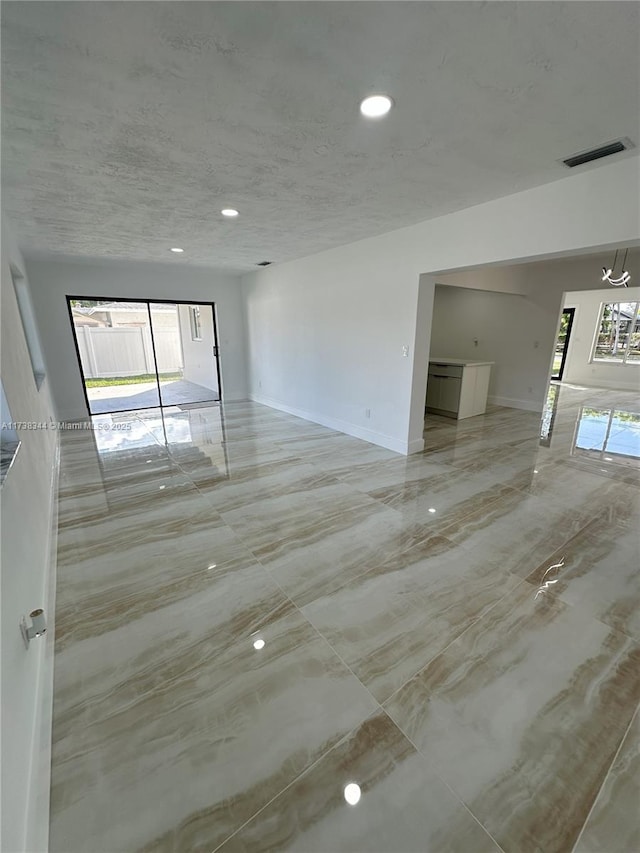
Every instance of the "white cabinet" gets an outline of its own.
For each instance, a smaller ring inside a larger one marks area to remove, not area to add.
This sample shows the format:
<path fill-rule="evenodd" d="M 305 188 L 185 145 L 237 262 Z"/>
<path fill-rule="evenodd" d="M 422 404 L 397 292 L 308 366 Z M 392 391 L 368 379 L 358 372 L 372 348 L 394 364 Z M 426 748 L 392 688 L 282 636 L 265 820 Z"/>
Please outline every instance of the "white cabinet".
<path fill-rule="evenodd" d="M 461 397 L 461 379 L 458 377 L 449 376 L 442 380 L 440 399 L 440 408 L 449 411 L 458 411 Z"/>
<path fill-rule="evenodd" d="M 439 359 L 429 361 L 426 406 L 428 411 L 460 419 L 485 413 L 490 376 L 491 362 L 466 362 L 461 360 Z"/>
<path fill-rule="evenodd" d="M 458 411 L 463 373 L 462 366 L 430 362 L 427 389 L 427 405 L 430 409 L 454 413 Z"/>

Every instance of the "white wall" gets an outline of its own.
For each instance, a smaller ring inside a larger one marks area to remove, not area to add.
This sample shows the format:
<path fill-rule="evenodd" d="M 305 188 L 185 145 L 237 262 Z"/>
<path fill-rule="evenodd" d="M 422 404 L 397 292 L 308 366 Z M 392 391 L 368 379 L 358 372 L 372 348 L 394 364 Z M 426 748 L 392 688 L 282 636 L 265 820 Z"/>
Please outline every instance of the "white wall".
<path fill-rule="evenodd" d="M 593 246 L 629 245 L 638 242 L 638 157 L 580 171 L 562 180 L 406 228 L 285 264 L 278 264 L 242 279 L 246 307 L 250 392 L 254 399 L 405 453 L 421 450 L 429 341 L 434 291 L 438 272 L 584 251 Z M 553 313 L 552 299 L 543 292 L 528 297 Z M 402 347 L 409 346 L 409 357 L 404 359 Z"/>
<path fill-rule="evenodd" d="M 417 276 L 413 276 L 414 287 L 400 280 L 394 289 L 394 272 L 390 265 L 373 263 L 371 267 L 357 249 L 352 259 L 347 246 L 333 257 L 285 264 L 267 278 L 260 274 L 246 285 L 251 392 L 254 399 L 403 452 L 406 439 L 402 429 L 402 415 L 408 408 L 411 379 Z M 402 357 L 402 345 L 409 346 L 409 358 Z M 371 418 L 364 416 L 367 408 L 371 410 Z"/>
<path fill-rule="evenodd" d="M 547 377 L 549 358 L 548 348 L 540 346 L 540 338 L 550 320 L 555 329 L 555 317 L 549 318 L 544 310 L 522 296 L 445 286 L 436 286 L 431 333 L 430 357 L 449 357 L 493 361 L 489 391 L 489 403 L 539 411 L 539 376 Z"/>
<path fill-rule="evenodd" d="M 581 385 L 640 391 L 640 364 L 615 364 L 598 361 L 591 361 L 591 354 L 597 326 L 599 322 L 601 305 L 605 302 L 623 301 L 628 302 L 640 301 L 640 287 L 618 288 L 610 288 L 570 293 L 565 297 L 564 307 L 575 307 L 574 320 L 568 348 L 563 377 L 563 381 Z"/>
<path fill-rule="evenodd" d="M 1 849 L 7 851 L 46 850 L 48 831 L 54 627 L 56 494 L 57 478 L 57 434 L 54 429 L 19 430 L 20 449 L 1 489 L 1 594 L 2 792 Z M 19 421 L 48 422 L 52 412 L 48 375 L 37 389 L 22 327 L 12 281 L 10 265 L 24 275 L 24 262 L 3 220 L 2 229 L 1 313 L 1 367 L 3 384 L 13 418 Z M 35 640 L 26 651 L 18 626 L 20 617 L 38 607 L 44 607 L 49 629 L 44 639 Z"/>
<path fill-rule="evenodd" d="M 215 343 L 213 313 L 211 307 L 207 305 L 200 306 L 200 328 L 201 340 L 193 340 L 192 336 L 189 312 L 191 306 L 183 305 L 178 306 L 179 325 L 182 345 L 183 363 L 183 375 L 185 380 L 212 389 L 217 395 L 218 387 L 216 367 L 213 354 Z"/>
<path fill-rule="evenodd" d="M 229 401 L 247 398 L 243 309 L 239 278 L 214 272 L 205 268 L 190 267 L 179 262 L 162 264 L 123 262 L 112 260 L 87 262 L 32 259 L 27 258 L 27 268 L 32 287 L 33 302 L 51 382 L 51 391 L 58 419 L 84 418 L 87 412 L 66 303 L 65 295 L 157 299 L 179 299 L 215 302 L 217 307 L 223 399 Z"/>

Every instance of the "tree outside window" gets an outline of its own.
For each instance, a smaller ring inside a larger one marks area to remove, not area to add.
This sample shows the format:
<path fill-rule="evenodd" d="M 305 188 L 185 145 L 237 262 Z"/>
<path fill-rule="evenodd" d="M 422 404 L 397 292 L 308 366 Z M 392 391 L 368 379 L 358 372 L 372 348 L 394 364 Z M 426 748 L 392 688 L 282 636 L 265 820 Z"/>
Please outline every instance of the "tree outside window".
<path fill-rule="evenodd" d="M 592 357 L 593 361 L 605 361 L 623 364 L 628 363 L 640 363 L 640 329 L 639 302 L 613 302 L 602 304 L 598 332 Z"/>

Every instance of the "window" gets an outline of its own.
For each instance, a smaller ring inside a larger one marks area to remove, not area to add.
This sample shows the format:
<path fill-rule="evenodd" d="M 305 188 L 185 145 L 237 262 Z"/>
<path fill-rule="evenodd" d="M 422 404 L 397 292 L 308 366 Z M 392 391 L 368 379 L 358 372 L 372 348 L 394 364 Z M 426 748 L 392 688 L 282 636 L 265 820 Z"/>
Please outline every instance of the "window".
<path fill-rule="evenodd" d="M 192 340 L 197 341 L 202 340 L 201 329 L 200 306 L 194 305 L 189 307 L 191 334 Z"/>
<path fill-rule="evenodd" d="M 635 302 L 602 303 L 599 320 L 598 329 L 592 356 L 592 361 L 605 361 L 610 363 L 629 364 L 640 364 L 640 328 L 639 303 Z"/>

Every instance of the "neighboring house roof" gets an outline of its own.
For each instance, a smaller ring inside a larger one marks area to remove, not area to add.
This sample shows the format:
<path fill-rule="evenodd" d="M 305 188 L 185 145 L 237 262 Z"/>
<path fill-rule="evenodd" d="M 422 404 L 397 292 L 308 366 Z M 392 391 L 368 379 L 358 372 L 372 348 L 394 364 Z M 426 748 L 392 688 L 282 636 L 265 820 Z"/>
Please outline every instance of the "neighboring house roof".
<path fill-rule="evenodd" d="M 615 312 L 618 316 L 623 318 L 627 320 L 633 320 L 636 316 L 636 303 L 617 303 L 619 307 Z"/>
<path fill-rule="evenodd" d="M 138 303 L 117 301 L 119 302 L 110 302 L 102 303 L 96 306 L 89 307 L 83 306 L 73 307 L 73 313 L 77 312 L 86 316 L 89 316 L 95 313 L 113 312 L 130 313 L 144 311 L 147 307 Z M 153 311 L 168 312 L 175 312 L 175 304 L 171 304 L 153 303 Z"/>
<path fill-rule="evenodd" d="M 74 308 L 72 311 L 72 315 L 74 319 L 74 325 L 78 326 L 82 325 L 94 327 L 103 326 L 106 324 L 102 321 L 88 316 L 80 310 Z"/>

